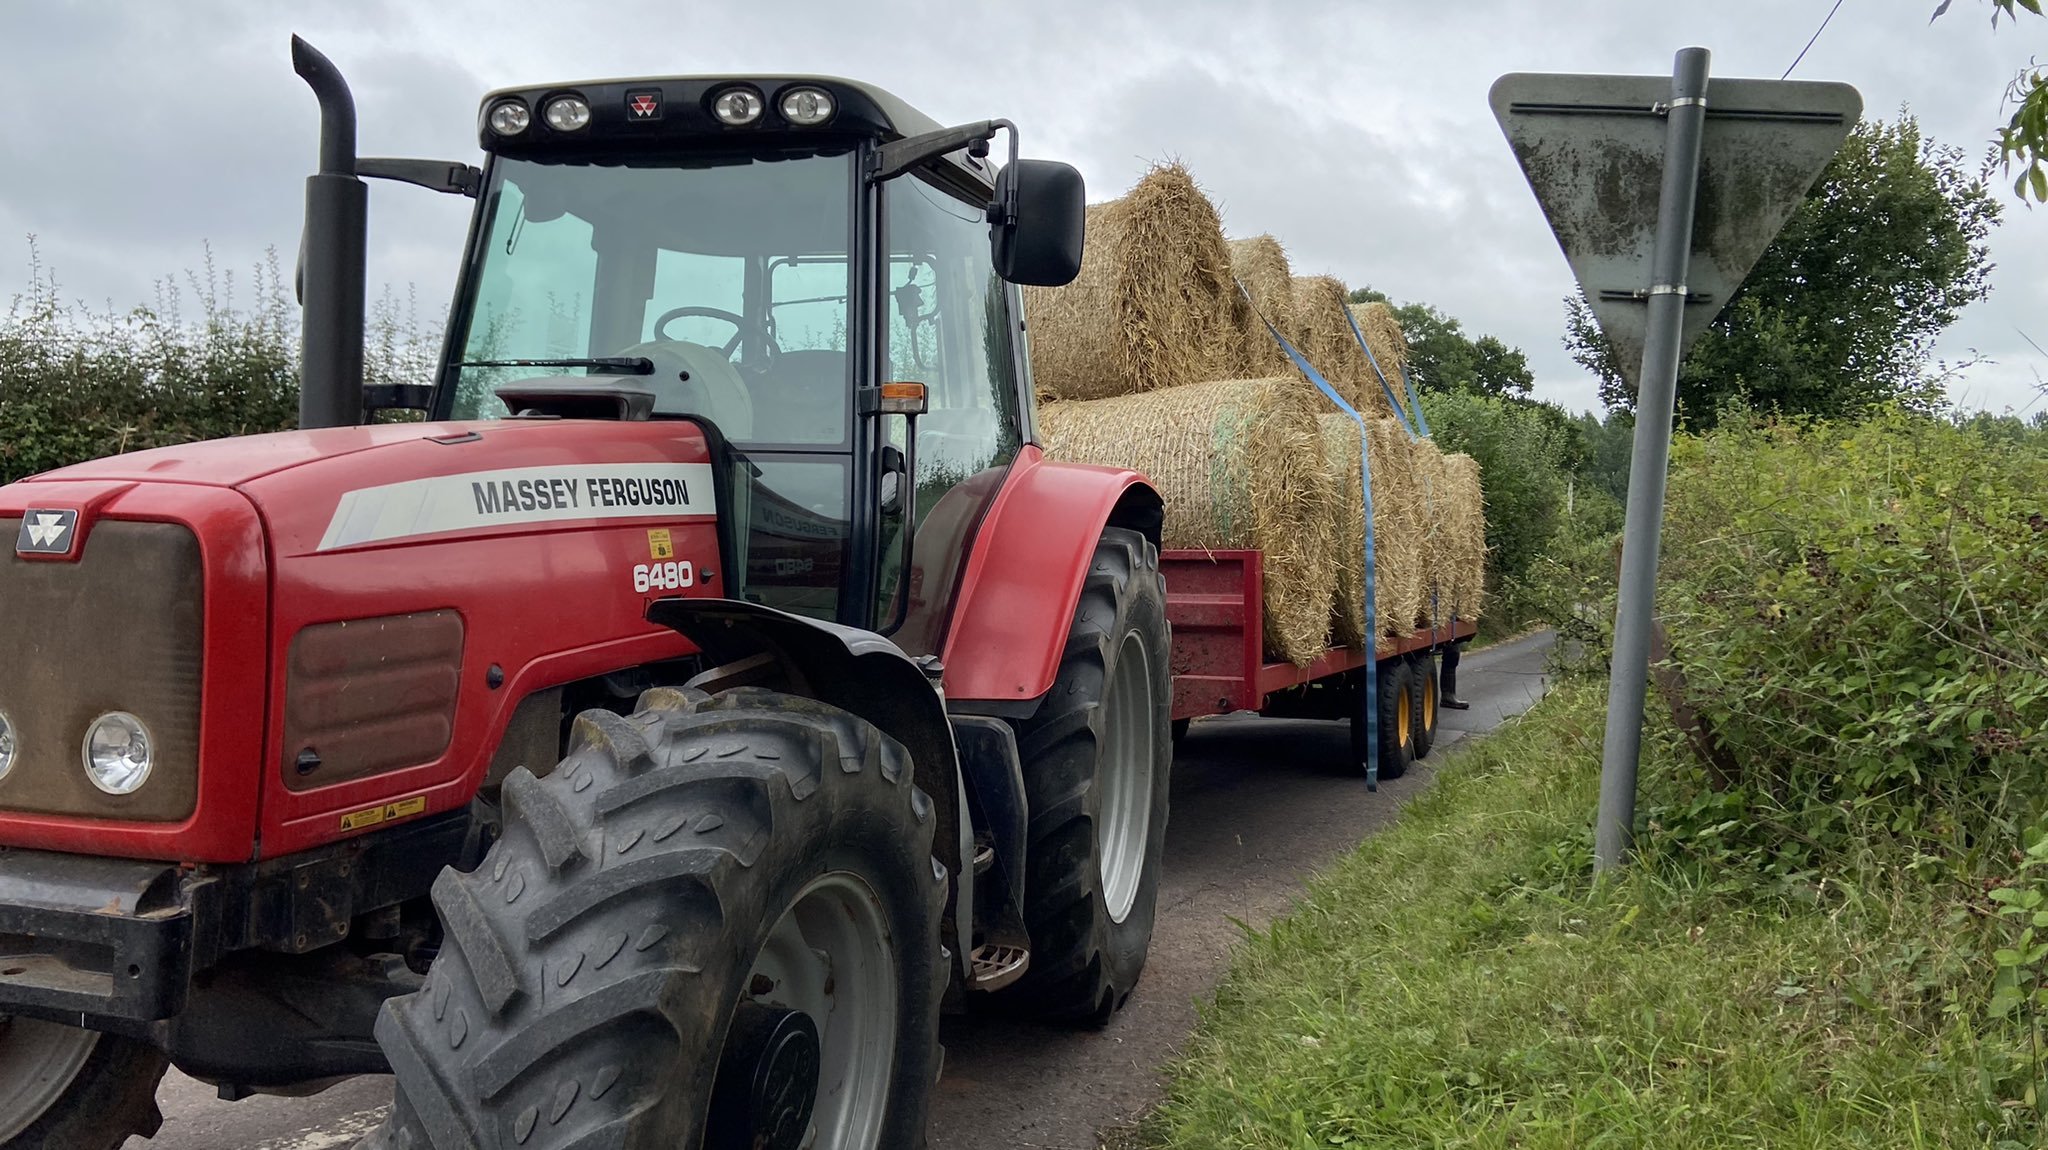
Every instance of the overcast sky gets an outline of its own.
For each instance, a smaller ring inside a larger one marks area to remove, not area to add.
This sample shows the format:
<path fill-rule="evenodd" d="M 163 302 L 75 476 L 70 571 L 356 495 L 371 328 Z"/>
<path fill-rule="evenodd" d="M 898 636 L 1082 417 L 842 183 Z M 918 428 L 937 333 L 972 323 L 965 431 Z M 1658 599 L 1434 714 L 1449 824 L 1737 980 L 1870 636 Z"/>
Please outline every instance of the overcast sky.
<path fill-rule="evenodd" d="M 200 265 L 204 241 L 222 268 L 246 269 L 273 245 L 288 259 L 297 242 L 302 180 L 315 164 L 316 103 L 289 70 L 287 34 L 302 33 L 337 61 L 358 94 L 362 153 L 474 159 L 477 98 L 492 86 L 630 75 L 790 71 L 841 74 L 883 84 L 944 123 L 1005 116 L 1022 126 L 1025 154 L 1077 163 L 1095 200 L 1121 193 L 1155 159 L 1180 158 L 1208 188 L 1233 236 L 1272 232 L 1289 247 L 1297 273 L 1326 273 L 1435 306 L 1527 350 L 1541 394 L 1577 409 L 1595 406 L 1593 384 L 1561 348 L 1562 306 L 1573 280 L 1486 106 L 1490 83 L 1509 70 L 1667 74 L 1676 48 L 1710 47 L 1715 75 L 1779 77 L 1819 25 L 1834 0 L 1290 0 L 1105 0 L 1014 3 L 780 0 L 739 3 L 319 0 L 286 6 L 245 0 L 0 2 L 0 299 L 27 285 L 29 233 L 68 295 L 123 308 L 152 300 L 155 280 Z M 1986 0 L 1963 0 L 1930 27 L 1935 0 L 1848 0 L 1794 76 L 1857 84 L 1870 114 L 1889 117 L 1908 104 L 1934 138 L 1982 155 L 2012 74 L 2048 46 L 2048 19 L 1989 28 Z M 1993 237 L 1994 289 L 1943 341 L 1943 356 L 1988 355 L 1955 392 L 1967 406 L 2028 409 L 2048 362 L 2019 332 L 2048 345 L 2048 210 L 2009 202 Z M 372 193 L 371 284 L 416 290 L 424 319 L 438 319 L 453 282 L 468 201 L 386 184 Z"/>

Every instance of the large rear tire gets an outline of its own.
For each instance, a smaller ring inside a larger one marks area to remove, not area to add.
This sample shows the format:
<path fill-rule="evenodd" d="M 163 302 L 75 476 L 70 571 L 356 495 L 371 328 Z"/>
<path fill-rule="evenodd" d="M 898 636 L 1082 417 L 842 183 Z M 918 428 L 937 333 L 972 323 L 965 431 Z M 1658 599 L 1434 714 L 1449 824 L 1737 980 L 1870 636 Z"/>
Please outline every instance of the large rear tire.
<path fill-rule="evenodd" d="M 929 1092 L 936 1078 L 938 1004 L 948 976 L 938 933 L 947 879 L 931 853 L 935 820 L 904 749 L 860 718 L 818 702 L 751 688 L 718 695 L 663 689 L 648 692 L 630 719 L 595 710 L 578 719 L 572 754 L 544 780 L 518 769 L 505 782 L 505 833 L 473 874 L 442 872 L 433 894 L 448 940 L 420 992 L 387 1004 L 376 1031 L 398 1077 L 393 1115 L 367 1146 L 397 1150 L 750 1147 L 880 1150 L 922 1146 Z"/>
<path fill-rule="evenodd" d="M 1379 780 L 1394 780 L 1404 776 L 1415 758 L 1413 731 L 1414 710 L 1410 670 L 1405 659 L 1394 658 L 1379 662 L 1376 701 L 1379 719 Z M 1361 688 L 1351 721 L 1352 760 L 1362 772 L 1368 763 L 1368 742 L 1364 714 L 1364 694 Z M 1364 669 L 1359 674 L 1372 674 L 1374 670 Z"/>
<path fill-rule="evenodd" d="M 1108 527 L 1096 548 L 1055 682 L 1036 715 L 1019 725 L 1018 740 L 1030 813 L 1024 914 L 1031 944 L 1031 965 L 1022 980 L 996 995 L 1000 1006 L 1020 1016 L 1101 1024 L 1122 1006 L 1139 981 L 1152 937 L 1168 813 L 1172 751 L 1169 634 L 1157 548 L 1137 531 Z"/>
<path fill-rule="evenodd" d="M 133 1134 L 151 1138 L 162 1125 L 154 1094 L 168 1064 L 161 1052 L 130 1039 L 33 1019 L 0 1016 L 0 1148 L 7 1150 L 118 1150 Z"/>

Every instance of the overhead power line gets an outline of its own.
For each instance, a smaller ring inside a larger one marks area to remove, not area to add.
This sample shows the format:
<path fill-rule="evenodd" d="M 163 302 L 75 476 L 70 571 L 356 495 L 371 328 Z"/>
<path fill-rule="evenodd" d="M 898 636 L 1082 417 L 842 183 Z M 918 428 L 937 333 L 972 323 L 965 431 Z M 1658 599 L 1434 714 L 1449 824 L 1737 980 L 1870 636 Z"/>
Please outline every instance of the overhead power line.
<path fill-rule="evenodd" d="M 1781 76 L 1781 80 L 1789 77 L 1824 32 L 1842 5 L 1843 0 L 1836 0 L 1827 16 L 1792 63 Z"/>

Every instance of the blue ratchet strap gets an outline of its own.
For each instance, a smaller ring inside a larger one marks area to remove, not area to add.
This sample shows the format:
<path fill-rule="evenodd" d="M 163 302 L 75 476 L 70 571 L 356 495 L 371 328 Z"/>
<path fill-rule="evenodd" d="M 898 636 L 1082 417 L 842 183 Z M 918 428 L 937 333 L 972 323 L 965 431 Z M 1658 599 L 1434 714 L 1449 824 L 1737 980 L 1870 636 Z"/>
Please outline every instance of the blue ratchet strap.
<path fill-rule="evenodd" d="M 1369 462 L 1369 442 L 1364 417 L 1354 409 L 1257 308 L 1240 281 L 1237 286 L 1283 351 L 1310 381 L 1358 425 L 1360 442 L 1364 527 L 1364 625 L 1367 660 L 1365 669 L 1366 773 L 1368 790 L 1377 791 L 1379 776 L 1379 715 L 1377 701 L 1377 625 L 1375 595 L 1375 556 L 1373 508 Z"/>
<path fill-rule="evenodd" d="M 1410 435 L 1411 440 L 1419 437 L 1429 437 L 1431 433 L 1412 382 L 1403 369 L 1400 373 L 1409 399 L 1409 409 L 1404 410 L 1390 383 L 1363 335 L 1350 309 L 1347 305 L 1344 313 L 1356 340 L 1379 380 L 1390 405 Z M 1413 411 L 1413 422 L 1408 418 L 1408 411 Z"/>

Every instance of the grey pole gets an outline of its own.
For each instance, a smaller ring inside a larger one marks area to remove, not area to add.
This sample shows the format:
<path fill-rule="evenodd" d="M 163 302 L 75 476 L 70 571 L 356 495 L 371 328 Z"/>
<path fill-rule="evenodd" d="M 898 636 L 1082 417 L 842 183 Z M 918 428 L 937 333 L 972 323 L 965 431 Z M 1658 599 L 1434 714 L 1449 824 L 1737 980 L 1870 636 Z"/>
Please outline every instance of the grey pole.
<path fill-rule="evenodd" d="M 1633 822 L 1666 483 L 1706 103 L 1710 53 L 1704 48 L 1686 48 L 1677 53 L 1667 123 L 1667 138 L 1647 316 L 1648 325 L 1640 376 L 1616 620 L 1595 849 L 1596 870 L 1618 866 L 1628 849 Z"/>

